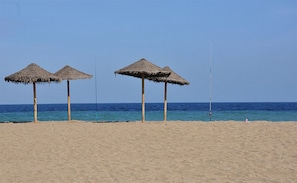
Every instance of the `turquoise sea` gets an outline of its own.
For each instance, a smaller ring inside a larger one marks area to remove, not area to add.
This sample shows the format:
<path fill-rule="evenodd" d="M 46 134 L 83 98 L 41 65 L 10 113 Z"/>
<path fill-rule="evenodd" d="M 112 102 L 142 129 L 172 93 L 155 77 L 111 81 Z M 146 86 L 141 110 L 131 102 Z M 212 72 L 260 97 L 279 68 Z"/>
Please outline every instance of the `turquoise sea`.
<path fill-rule="evenodd" d="M 282 102 L 278 103 L 212 103 L 212 121 L 224 121 L 228 120 L 245 121 L 246 118 L 250 121 L 262 120 L 275 122 L 280 121 L 297 121 L 297 102 Z M 141 121 L 141 103 L 116 103 L 96 104 L 92 104 L 71 104 L 71 116 L 73 120 L 96 121 L 112 122 L 123 121 Z M 209 114 L 209 103 L 168 103 L 167 120 L 196 121 L 210 121 Z M 24 122 L 33 121 L 33 104 L 27 104 L 25 105 L 0 105 L 0 122 Z M 67 104 L 38 104 L 38 121 L 63 121 L 67 120 Z M 163 103 L 147 103 L 145 107 L 146 111 L 145 116 L 146 121 L 163 121 Z"/>

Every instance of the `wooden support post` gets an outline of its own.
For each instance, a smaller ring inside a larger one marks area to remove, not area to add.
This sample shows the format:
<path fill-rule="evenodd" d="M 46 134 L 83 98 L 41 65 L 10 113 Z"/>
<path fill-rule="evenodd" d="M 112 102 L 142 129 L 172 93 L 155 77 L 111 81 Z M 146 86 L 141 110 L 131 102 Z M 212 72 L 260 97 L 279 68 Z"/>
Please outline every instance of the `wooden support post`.
<path fill-rule="evenodd" d="M 145 120 L 145 105 L 144 90 L 144 74 L 142 74 L 142 124 Z"/>
<path fill-rule="evenodd" d="M 166 80 L 165 85 L 164 89 L 165 87 L 164 92 L 164 122 L 168 121 L 167 120 L 167 81 Z"/>
<path fill-rule="evenodd" d="M 37 106 L 36 91 L 36 84 L 37 83 L 33 82 L 33 90 L 34 104 L 34 123 L 37 123 Z"/>
<path fill-rule="evenodd" d="M 71 120 L 71 113 L 70 98 L 70 82 L 71 81 L 67 80 L 67 85 L 68 99 L 68 122 L 72 121 Z"/>

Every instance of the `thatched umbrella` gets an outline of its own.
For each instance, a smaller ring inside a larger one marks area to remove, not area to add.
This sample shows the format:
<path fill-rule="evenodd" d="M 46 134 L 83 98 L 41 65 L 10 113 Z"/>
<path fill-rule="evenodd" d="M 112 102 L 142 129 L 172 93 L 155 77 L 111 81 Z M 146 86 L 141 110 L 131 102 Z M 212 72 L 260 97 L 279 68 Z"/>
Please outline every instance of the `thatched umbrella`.
<path fill-rule="evenodd" d="M 166 77 L 170 75 L 170 72 L 166 71 L 164 71 L 159 67 L 148 61 L 143 58 L 138 61 L 134 63 L 119 70 L 115 71 L 115 74 L 119 74 L 131 76 L 139 78 L 142 78 L 142 122 L 146 121 L 145 120 L 145 116 L 144 93 L 144 79 L 150 77 Z"/>
<path fill-rule="evenodd" d="M 84 79 L 88 79 L 92 78 L 92 75 L 87 74 L 77 70 L 67 65 L 61 69 L 54 74 L 55 75 L 63 79 L 63 80 L 67 80 L 67 84 L 68 100 L 68 121 L 72 120 L 71 119 L 71 115 L 70 98 L 70 81 L 68 80 Z"/>
<path fill-rule="evenodd" d="M 163 68 L 163 71 L 166 71 L 171 73 L 170 76 L 166 77 L 152 77 L 148 79 L 157 82 L 163 82 L 165 83 L 164 96 L 164 120 L 166 123 L 167 113 L 167 83 L 182 85 L 189 85 L 190 83 L 183 78 L 177 74 L 167 66 Z"/>
<path fill-rule="evenodd" d="M 13 74 L 6 77 L 5 76 L 5 81 L 10 82 L 20 83 L 29 84 L 33 83 L 34 101 L 34 123 L 38 122 L 37 121 L 37 109 L 36 90 L 36 83 L 48 82 L 52 82 L 52 81 L 56 82 L 60 82 L 61 80 L 60 78 L 54 75 L 35 64 L 33 63 L 32 63 L 25 68 Z"/>

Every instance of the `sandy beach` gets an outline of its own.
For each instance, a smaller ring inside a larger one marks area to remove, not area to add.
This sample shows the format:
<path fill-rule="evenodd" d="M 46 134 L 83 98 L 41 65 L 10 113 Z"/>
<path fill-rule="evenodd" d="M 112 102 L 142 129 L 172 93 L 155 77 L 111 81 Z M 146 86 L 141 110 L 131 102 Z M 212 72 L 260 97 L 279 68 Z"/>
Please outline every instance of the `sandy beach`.
<path fill-rule="evenodd" d="M 171 121 L 166 124 L 162 122 L 145 122 L 96 123 L 74 121 L 70 122 L 42 122 L 37 124 L 31 123 L 6 123 L 0 124 L 0 182 L 121 182 L 235 182 L 297 182 L 297 122 L 252 122 L 248 123 L 231 121 L 225 122 L 185 122 Z"/>

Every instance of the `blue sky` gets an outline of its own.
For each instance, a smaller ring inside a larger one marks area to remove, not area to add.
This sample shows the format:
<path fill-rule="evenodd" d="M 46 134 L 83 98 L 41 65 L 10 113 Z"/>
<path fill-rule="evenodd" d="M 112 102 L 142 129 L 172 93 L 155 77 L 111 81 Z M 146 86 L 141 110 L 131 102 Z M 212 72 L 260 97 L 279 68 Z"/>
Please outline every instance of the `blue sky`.
<path fill-rule="evenodd" d="M 251 0 L 247 1 L 231 0 L 212 0 L 206 1 L 194 0 L 72 0 L 0 0 L 0 104 L 29 104 L 33 103 L 32 85 L 8 83 L 4 81 L 4 77 L 22 69 L 31 63 L 35 63 L 52 73 L 67 65 L 95 76 L 91 79 L 71 81 L 71 97 L 72 103 L 96 103 L 95 85 L 97 79 L 98 95 L 98 103 L 122 102 L 141 102 L 141 79 L 119 75 L 115 76 L 114 71 L 144 58 L 161 67 L 168 66 L 191 83 L 189 86 L 168 85 L 168 102 L 209 102 L 209 76 L 210 40 L 212 44 L 212 68 L 213 88 L 212 97 L 214 102 L 297 102 L 297 0 Z M 66 103 L 66 81 L 59 84 L 37 84 L 37 103 Z M 163 102 L 163 84 L 145 81 L 145 94 L 146 102 Z"/>

